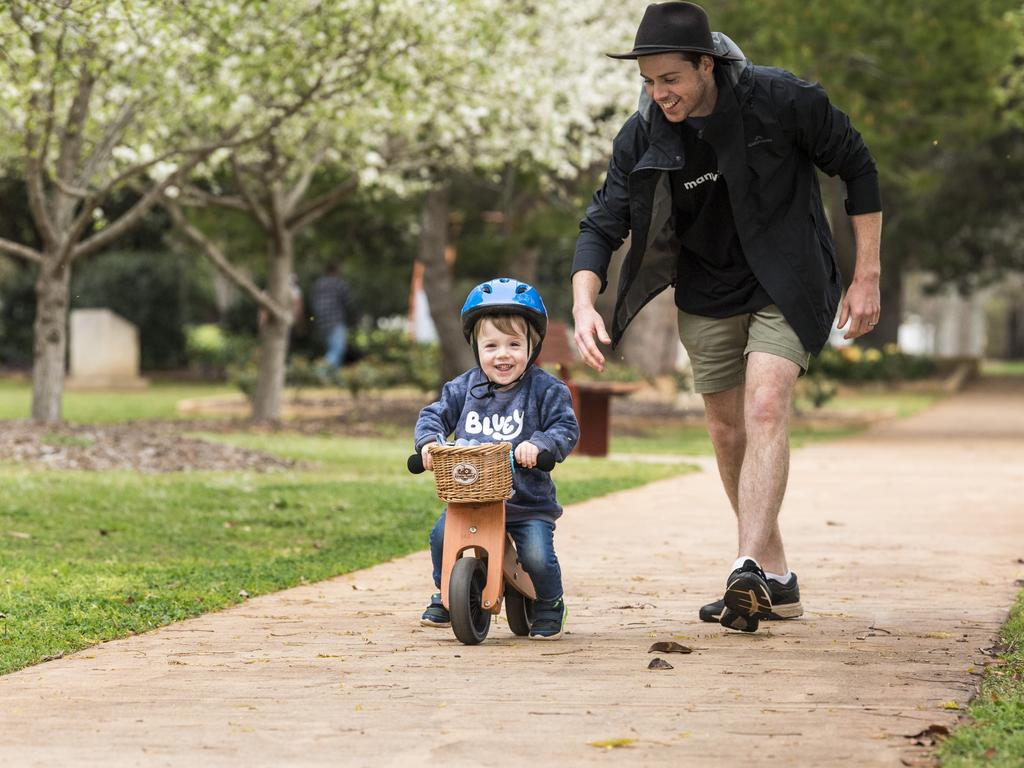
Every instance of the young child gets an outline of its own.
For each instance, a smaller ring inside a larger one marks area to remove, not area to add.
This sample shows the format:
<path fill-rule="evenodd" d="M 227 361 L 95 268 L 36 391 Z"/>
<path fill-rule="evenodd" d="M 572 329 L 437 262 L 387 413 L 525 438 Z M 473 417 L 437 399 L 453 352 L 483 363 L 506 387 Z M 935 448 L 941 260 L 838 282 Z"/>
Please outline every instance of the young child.
<path fill-rule="evenodd" d="M 415 428 L 415 446 L 428 470 L 432 468 L 432 459 L 426 448 L 441 436 L 482 443 L 502 441 L 511 442 L 517 463 L 522 467 L 514 475 L 514 496 L 506 502 L 506 528 L 515 541 L 519 559 L 536 587 L 537 598 L 530 638 L 554 641 L 562 636 L 567 615 L 563 595 L 560 566 L 553 546 L 554 521 L 562 514 L 550 473 L 534 468 L 540 451 L 548 450 L 558 462 L 564 460 L 578 441 L 579 429 L 566 384 L 534 364 L 547 330 L 547 313 L 539 293 L 533 287 L 509 278 L 499 278 L 481 284 L 471 291 L 460 313 L 464 332 L 479 365 L 445 384 L 438 401 L 422 409 Z M 440 589 L 445 513 L 441 514 L 430 535 L 434 585 Z M 449 627 L 451 619 L 437 592 L 420 620 L 424 626 Z"/>

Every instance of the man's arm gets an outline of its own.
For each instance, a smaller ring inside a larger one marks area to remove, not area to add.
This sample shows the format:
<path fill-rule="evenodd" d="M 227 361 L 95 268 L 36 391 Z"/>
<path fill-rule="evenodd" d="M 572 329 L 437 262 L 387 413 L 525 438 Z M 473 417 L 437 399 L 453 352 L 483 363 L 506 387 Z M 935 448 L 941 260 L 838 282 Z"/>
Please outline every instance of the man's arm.
<path fill-rule="evenodd" d="M 841 305 L 838 324 L 841 329 L 850 320 L 850 326 L 844 338 L 854 339 L 869 333 L 879 321 L 880 313 L 880 244 L 882 220 L 882 212 L 875 212 L 851 216 L 856 245 L 856 259 L 854 277 Z"/>
<path fill-rule="evenodd" d="M 597 346 L 597 341 L 610 345 L 611 339 L 607 332 L 603 319 L 594 306 L 594 302 L 601 289 L 602 278 L 594 272 L 582 270 L 575 273 L 572 278 L 573 296 L 574 338 L 578 349 L 585 363 L 597 371 L 603 371 L 605 358 Z"/>

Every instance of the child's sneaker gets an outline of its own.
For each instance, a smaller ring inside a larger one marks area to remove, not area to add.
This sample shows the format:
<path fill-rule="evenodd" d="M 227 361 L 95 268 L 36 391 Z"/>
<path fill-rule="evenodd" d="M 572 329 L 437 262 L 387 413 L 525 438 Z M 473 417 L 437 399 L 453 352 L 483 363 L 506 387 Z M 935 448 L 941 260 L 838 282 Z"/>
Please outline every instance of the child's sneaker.
<path fill-rule="evenodd" d="M 432 595 L 430 604 L 421 616 L 421 625 L 425 626 L 443 628 L 450 627 L 450 613 L 443 605 L 440 592 Z"/>
<path fill-rule="evenodd" d="M 534 618 L 529 637 L 535 640 L 556 640 L 562 637 L 568 613 L 562 597 L 554 601 L 537 601 L 535 607 Z"/>

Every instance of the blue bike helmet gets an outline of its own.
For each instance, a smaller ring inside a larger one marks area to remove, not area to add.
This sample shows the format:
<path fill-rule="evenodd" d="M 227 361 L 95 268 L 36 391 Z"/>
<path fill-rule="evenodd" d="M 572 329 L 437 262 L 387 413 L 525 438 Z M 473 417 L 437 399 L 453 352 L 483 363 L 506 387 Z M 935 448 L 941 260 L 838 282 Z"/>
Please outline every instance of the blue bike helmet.
<path fill-rule="evenodd" d="M 546 309 L 538 291 L 530 285 L 511 278 L 498 278 L 480 284 L 470 291 L 461 311 L 461 317 L 464 334 L 468 343 L 473 344 L 473 331 L 478 320 L 487 315 L 513 314 L 522 316 L 537 331 L 539 338 L 536 348 L 532 350 L 527 365 L 531 364 L 538 354 L 546 334 L 548 318 Z"/>

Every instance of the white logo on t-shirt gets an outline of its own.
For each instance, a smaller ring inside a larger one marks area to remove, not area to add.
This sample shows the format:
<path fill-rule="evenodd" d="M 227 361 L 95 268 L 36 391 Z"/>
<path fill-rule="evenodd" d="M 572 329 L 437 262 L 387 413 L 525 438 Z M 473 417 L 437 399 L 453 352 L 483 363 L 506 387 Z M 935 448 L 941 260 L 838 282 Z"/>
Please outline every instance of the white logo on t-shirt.
<path fill-rule="evenodd" d="M 465 432 L 472 435 L 481 434 L 494 440 L 507 441 L 518 437 L 522 431 L 524 414 L 519 409 L 514 409 L 512 415 L 506 416 L 496 414 L 482 417 L 475 411 L 468 412 L 465 422 Z"/>

